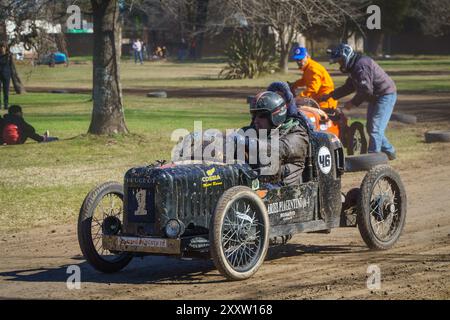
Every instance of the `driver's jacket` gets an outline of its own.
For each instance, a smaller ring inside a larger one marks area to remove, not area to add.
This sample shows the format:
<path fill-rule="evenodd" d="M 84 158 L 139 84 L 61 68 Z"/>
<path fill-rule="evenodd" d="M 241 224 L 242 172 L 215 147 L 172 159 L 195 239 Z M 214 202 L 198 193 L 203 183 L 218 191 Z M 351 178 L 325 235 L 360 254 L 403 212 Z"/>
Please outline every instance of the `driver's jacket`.
<path fill-rule="evenodd" d="M 335 88 L 334 83 L 330 75 L 326 69 L 322 65 L 315 61 L 309 58 L 307 63 L 302 69 L 303 73 L 303 77 L 294 83 L 293 88 L 294 89 L 301 87 L 305 87 L 305 90 L 300 93 L 299 97 L 307 98 L 311 98 L 318 102 L 319 102 L 321 109 L 336 109 L 338 104 L 336 100 L 332 98 L 324 102 L 320 102 L 320 98 L 321 96 L 329 94 L 333 92 Z"/>
<path fill-rule="evenodd" d="M 263 183 L 279 184 L 284 186 L 289 185 L 299 185 L 302 181 L 302 174 L 305 167 L 305 162 L 308 152 L 309 137 L 306 129 L 295 119 L 288 119 L 279 129 L 279 164 L 278 171 L 272 175 L 261 175 L 259 180 Z M 269 145 L 267 148 L 269 158 L 271 149 Z M 270 144 L 272 139 L 269 138 L 268 143 Z"/>

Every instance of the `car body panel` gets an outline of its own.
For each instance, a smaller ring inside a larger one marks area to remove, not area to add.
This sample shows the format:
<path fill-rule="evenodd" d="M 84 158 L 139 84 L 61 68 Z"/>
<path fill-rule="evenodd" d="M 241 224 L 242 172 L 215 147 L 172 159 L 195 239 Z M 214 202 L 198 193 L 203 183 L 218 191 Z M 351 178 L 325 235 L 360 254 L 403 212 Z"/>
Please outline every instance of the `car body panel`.
<path fill-rule="evenodd" d="M 208 237 L 211 219 L 220 198 L 225 191 L 235 186 L 245 186 L 251 188 L 259 194 L 267 208 L 270 224 L 270 237 L 328 229 L 340 226 L 342 206 L 341 185 L 344 163 L 342 145 L 337 137 L 329 133 L 313 132 L 311 138 L 311 157 L 306 161 L 312 165 L 305 169 L 304 182 L 298 185 L 272 188 L 260 184 L 257 175 L 250 165 L 237 163 L 233 164 L 211 163 L 206 162 L 177 164 L 131 168 L 126 174 L 124 181 L 124 216 L 121 236 L 126 238 L 115 237 L 110 235 L 103 239 L 108 248 L 123 251 L 157 254 L 175 254 L 193 250 L 204 250 L 208 248 Z M 164 229 L 170 219 L 175 219 L 183 225 L 183 234 L 177 239 L 167 239 Z M 165 239 L 170 240 L 171 246 L 150 245 L 161 241 L 153 239 Z M 149 245 L 135 245 L 133 241 Z M 127 244 L 127 237 L 134 240 Z"/>

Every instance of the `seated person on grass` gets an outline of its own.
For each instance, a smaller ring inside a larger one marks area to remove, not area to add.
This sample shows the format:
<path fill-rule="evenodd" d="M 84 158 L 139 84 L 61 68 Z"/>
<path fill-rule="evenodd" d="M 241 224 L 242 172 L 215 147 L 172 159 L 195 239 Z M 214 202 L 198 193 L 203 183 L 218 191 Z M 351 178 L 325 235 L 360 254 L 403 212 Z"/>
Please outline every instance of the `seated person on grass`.
<path fill-rule="evenodd" d="M 30 138 L 40 143 L 57 141 L 59 138 L 49 137 L 48 131 L 42 136 L 36 133 L 35 129 L 29 124 L 24 120 L 23 115 L 22 109 L 19 105 L 14 105 L 9 107 L 8 113 L 4 117 L 3 122 L 1 126 L 1 131 L 2 139 L 4 144 L 11 145 L 24 144 L 28 138 Z"/>

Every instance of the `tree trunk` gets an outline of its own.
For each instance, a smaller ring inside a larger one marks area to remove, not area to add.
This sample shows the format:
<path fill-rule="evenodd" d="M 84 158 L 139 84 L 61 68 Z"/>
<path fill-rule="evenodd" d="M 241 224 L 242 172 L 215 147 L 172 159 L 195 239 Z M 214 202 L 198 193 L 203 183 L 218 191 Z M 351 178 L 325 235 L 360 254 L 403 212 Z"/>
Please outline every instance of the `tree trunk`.
<path fill-rule="evenodd" d="M 315 55 L 315 48 L 314 37 L 313 35 L 310 39 L 309 53 L 311 57 L 314 57 Z"/>
<path fill-rule="evenodd" d="M 8 39 L 6 26 L 6 22 L 7 21 L 4 20 L 0 21 L 0 42 L 8 42 Z"/>
<path fill-rule="evenodd" d="M 127 133 L 128 131 L 125 121 L 122 98 L 122 90 L 120 80 L 121 35 L 121 31 L 120 16 L 118 0 L 91 0 L 94 22 L 93 87 L 93 110 L 89 133 L 98 135 L 105 134 Z"/>
<path fill-rule="evenodd" d="M 280 52 L 279 69 L 280 73 L 285 74 L 289 73 L 288 72 L 289 52 L 290 54 L 289 49 L 282 49 Z"/>
<path fill-rule="evenodd" d="M 369 35 L 369 52 L 373 55 L 379 57 L 377 56 L 382 56 L 384 51 L 384 38 L 385 34 L 382 32 L 371 32 Z"/>
<path fill-rule="evenodd" d="M 208 13 L 208 8 L 209 0 L 197 0 L 196 24 L 196 30 L 197 34 L 195 37 L 196 46 L 195 49 L 195 59 L 201 59 L 202 57 L 203 46 L 204 40 L 204 30 L 206 25 Z"/>
<path fill-rule="evenodd" d="M 24 85 L 23 85 L 18 73 L 15 64 L 14 59 L 15 58 L 11 57 L 11 78 L 13 85 L 16 94 L 22 94 L 26 93 L 26 90 Z M 4 21 L 0 21 L 0 42 L 4 42 L 8 44 L 8 38 L 5 21 L 3 20 Z"/>
<path fill-rule="evenodd" d="M 289 31 L 289 27 L 287 28 L 281 28 L 278 30 L 279 36 L 279 50 L 280 55 L 279 62 L 279 72 L 282 74 L 287 74 L 288 72 L 288 66 L 290 50 L 290 46 L 292 38 L 292 37 Z"/>
<path fill-rule="evenodd" d="M 25 86 L 23 84 L 20 78 L 15 65 L 14 59 L 15 58 L 11 57 L 11 78 L 16 94 L 25 94 L 26 92 Z"/>
<path fill-rule="evenodd" d="M 66 55 L 67 59 L 69 59 L 69 54 L 68 54 L 66 37 L 64 33 L 63 32 L 59 32 L 61 33 L 56 34 L 55 38 L 58 49 L 58 50 Z"/>

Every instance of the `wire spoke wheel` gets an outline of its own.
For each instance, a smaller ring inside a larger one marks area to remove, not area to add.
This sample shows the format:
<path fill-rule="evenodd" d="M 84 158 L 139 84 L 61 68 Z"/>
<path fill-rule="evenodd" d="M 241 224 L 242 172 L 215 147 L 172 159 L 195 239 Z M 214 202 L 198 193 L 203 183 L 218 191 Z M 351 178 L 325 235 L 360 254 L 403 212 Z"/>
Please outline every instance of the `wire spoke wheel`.
<path fill-rule="evenodd" d="M 108 193 L 102 198 L 100 200 L 97 206 L 94 210 L 94 214 L 92 218 L 91 231 L 92 241 L 94 245 L 96 251 L 102 259 L 113 262 L 121 258 L 120 254 L 110 252 L 110 251 L 103 248 L 102 239 L 104 232 L 104 224 L 106 219 L 111 218 L 115 218 L 119 219 L 122 224 L 123 210 L 123 203 L 122 199 L 119 195 L 112 193 Z"/>
<path fill-rule="evenodd" d="M 400 213 L 398 204 L 401 203 L 397 196 L 399 191 L 395 191 L 395 185 L 387 178 L 381 178 L 375 184 L 370 203 L 370 220 L 372 229 L 378 239 L 382 241 L 389 241 L 396 232 L 398 228 L 400 220 Z"/>
<path fill-rule="evenodd" d="M 264 225 L 260 222 L 261 218 L 250 202 L 244 199 L 240 199 L 235 202 L 226 213 L 222 229 L 222 244 L 223 250 L 228 261 L 235 270 L 242 271 L 246 271 L 253 266 L 254 262 L 258 257 L 262 249 L 262 236 Z"/>
<path fill-rule="evenodd" d="M 210 251 L 214 262 L 219 271 L 230 280 L 241 280 L 249 278 L 257 271 L 264 260 L 267 252 L 269 223 L 267 211 L 263 202 L 250 188 L 239 186 L 227 190 L 222 196 L 219 201 L 213 216 L 210 228 Z"/>
<path fill-rule="evenodd" d="M 374 167 L 366 176 L 361 186 L 361 191 L 360 198 L 358 202 L 358 210 L 357 221 L 360 232 L 363 239 L 370 248 L 380 250 L 385 250 L 391 248 L 398 240 L 404 227 L 406 216 L 406 193 L 402 182 L 398 174 L 390 167 L 386 165 Z"/>
<path fill-rule="evenodd" d="M 78 225 L 78 238 L 81 250 L 87 261 L 97 270 L 107 273 L 117 272 L 126 266 L 132 260 L 132 255 L 126 253 L 114 252 L 110 252 L 103 247 L 103 237 L 109 221 L 114 221 L 117 225 L 121 226 L 124 212 L 123 203 L 123 189 L 122 185 L 113 182 L 109 182 L 99 186 L 91 191 L 86 197 L 80 210 Z"/>

